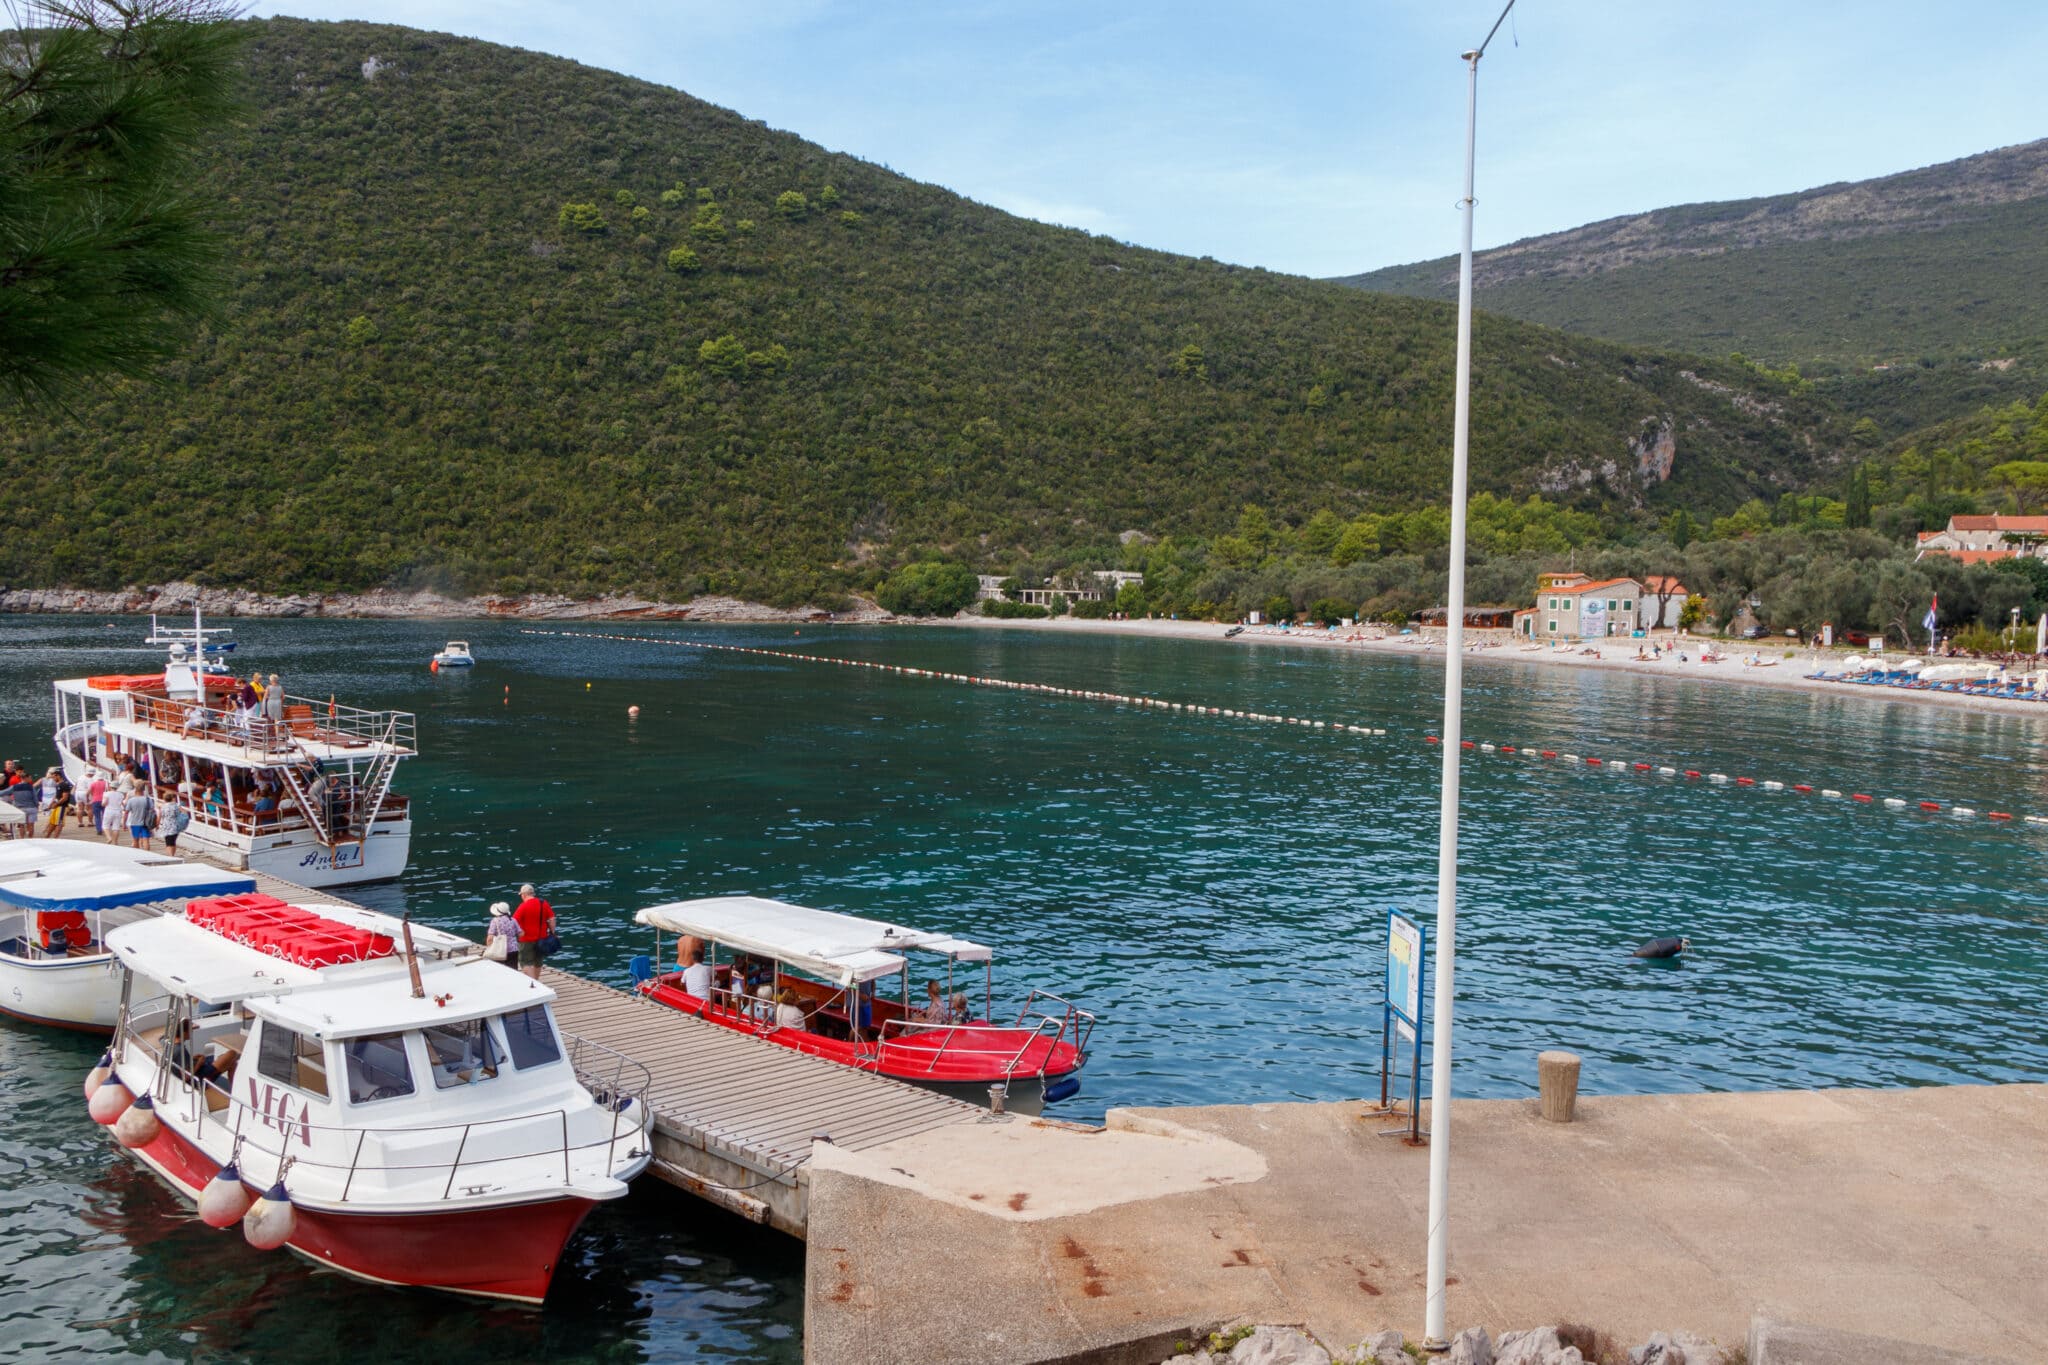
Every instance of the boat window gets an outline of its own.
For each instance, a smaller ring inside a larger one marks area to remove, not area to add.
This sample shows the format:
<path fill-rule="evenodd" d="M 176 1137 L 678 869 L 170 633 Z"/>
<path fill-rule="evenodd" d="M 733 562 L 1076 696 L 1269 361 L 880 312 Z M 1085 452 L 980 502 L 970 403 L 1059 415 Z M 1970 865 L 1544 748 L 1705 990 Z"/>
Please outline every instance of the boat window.
<path fill-rule="evenodd" d="M 411 1095 L 414 1089 L 402 1033 L 389 1033 L 348 1040 L 342 1045 L 346 1062 L 350 1103 L 356 1104 Z"/>
<path fill-rule="evenodd" d="M 422 1032 L 427 1044 L 437 1088 L 449 1088 L 496 1078 L 499 1061 L 491 1034 L 483 1020 L 471 1020 L 426 1028 Z"/>
<path fill-rule="evenodd" d="M 522 1071 L 557 1061 L 561 1058 L 560 1048 L 545 1006 L 537 1005 L 502 1016 L 509 1054 L 515 1066 Z"/>
<path fill-rule="evenodd" d="M 258 1072 L 263 1076 L 323 1098 L 329 1095 L 321 1047 L 318 1041 L 267 1021 L 261 1025 L 258 1046 Z"/>

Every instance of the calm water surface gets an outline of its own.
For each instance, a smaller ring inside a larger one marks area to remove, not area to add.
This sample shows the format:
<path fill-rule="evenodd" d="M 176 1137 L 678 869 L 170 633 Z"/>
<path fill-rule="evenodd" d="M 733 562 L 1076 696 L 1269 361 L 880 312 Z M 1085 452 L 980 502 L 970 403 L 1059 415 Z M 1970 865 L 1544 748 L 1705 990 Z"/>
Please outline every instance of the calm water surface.
<path fill-rule="evenodd" d="M 1071 992 L 1104 1020 L 1073 1117 L 1097 1117 L 1107 1105 L 1341 1098 L 1373 1090 L 1380 1027 L 1377 940 L 1390 905 L 1429 919 L 1433 907 L 1437 752 L 1419 741 L 1440 715 L 1440 661 L 1335 657 L 1315 651 L 985 631 L 650 627 L 635 633 L 780 647 L 1384 726 L 1387 738 L 1365 739 L 681 648 L 524 634 L 502 623 L 236 622 L 244 664 L 282 673 L 290 691 L 418 712 L 423 755 L 404 769 L 417 820 L 412 870 L 358 900 L 476 933 L 487 901 L 540 882 L 566 920 L 565 966 L 616 981 L 647 941 L 630 914 L 659 900 L 744 891 L 955 930 L 998 945 L 998 993 L 1042 985 Z M 1466 761 L 1458 1092 L 1503 1097 L 1533 1090 L 1533 1052 L 1561 1045 L 1583 1053 L 1589 1090 L 1619 1092 L 2040 1079 L 2048 934 L 2038 871 L 2048 839 L 2035 830 L 1471 754 Z M 544 1315 L 367 1288 L 199 1227 L 85 1120 L 77 1085 L 97 1050 L 87 1042 L 0 1024 L 0 1340 L 33 1357 L 753 1360 L 800 1358 L 801 1249 L 652 1183 L 591 1219 Z M 2001 810 L 2048 813 L 2042 719 L 1511 666 L 1468 669 L 1467 731 L 1472 737 Z M 51 678 L 150 665 L 135 620 L 0 617 L 0 752 L 47 762 Z M 471 674 L 428 675 L 425 660 L 451 633 L 468 634 L 482 662 Z M 1645 937 L 1683 932 L 1696 949 L 1680 967 L 1633 962 L 1626 952 Z"/>

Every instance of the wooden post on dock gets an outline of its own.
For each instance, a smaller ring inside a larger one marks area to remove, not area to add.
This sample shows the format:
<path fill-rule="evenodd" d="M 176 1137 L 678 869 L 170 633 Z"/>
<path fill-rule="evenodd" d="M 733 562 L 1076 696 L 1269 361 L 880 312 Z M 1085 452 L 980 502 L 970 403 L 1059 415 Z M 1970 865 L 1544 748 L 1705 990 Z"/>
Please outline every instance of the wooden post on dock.
<path fill-rule="evenodd" d="M 1562 1051 L 1544 1051 L 1538 1055 L 1540 1116 L 1550 1122 L 1569 1123 L 1573 1120 L 1581 1063 L 1579 1055 Z"/>

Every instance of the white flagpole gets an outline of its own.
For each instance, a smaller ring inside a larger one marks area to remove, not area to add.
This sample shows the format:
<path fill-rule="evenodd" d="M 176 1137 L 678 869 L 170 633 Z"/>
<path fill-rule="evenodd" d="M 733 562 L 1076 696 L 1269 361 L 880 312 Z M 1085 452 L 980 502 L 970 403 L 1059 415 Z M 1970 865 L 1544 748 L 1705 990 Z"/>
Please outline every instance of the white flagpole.
<path fill-rule="evenodd" d="M 1484 42 L 1461 56 L 1468 66 L 1468 112 L 1459 289 L 1450 528 L 1444 723 L 1441 736 L 1442 762 L 1436 930 L 1437 948 L 1433 1016 L 1427 1264 L 1424 1348 L 1438 1352 L 1447 1349 L 1445 1293 L 1448 1263 L 1448 1209 L 1460 762 L 1462 731 L 1462 668 L 1465 595 L 1472 319 L 1472 266 L 1476 137 L 1476 101 L 1478 62 L 1515 1 L 1509 0 Z"/>

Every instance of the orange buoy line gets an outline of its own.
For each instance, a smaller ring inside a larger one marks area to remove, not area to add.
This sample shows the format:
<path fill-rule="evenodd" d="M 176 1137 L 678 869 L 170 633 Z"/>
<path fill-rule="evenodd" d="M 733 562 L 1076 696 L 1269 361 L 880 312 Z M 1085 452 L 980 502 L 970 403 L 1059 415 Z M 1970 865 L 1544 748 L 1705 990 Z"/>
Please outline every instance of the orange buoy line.
<path fill-rule="evenodd" d="M 1182 702 L 1102 690 L 1076 688 L 943 671 L 850 658 L 814 655 L 788 650 L 720 644 L 678 639 L 586 631 L 570 632 L 522 628 L 521 634 L 565 638 L 585 638 L 649 644 L 768 657 L 780 660 L 820 664 L 985 687 L 1147 708 L 1167 712 L 1297 726 L 1359 736 L 1385 736 L 1387 730 L 1340 721 L 1316 720 Z"/>
<path fill-rule="evenodd" d="M 1618 758 L 1584 757 L 1551 749 L 1461 739 L 1460 748 L 1507 757 L 1557 761 L 1582 773 L 1611 773 L 1619 775 L 1649 775 L 1795 795 L 1818 795 L 1825 799 L 1845 799 L 1858 805 L 1879 805 L 1894 811 L 1912 810 L 1929 815 L 1943 814 L 1960 819 L 1974 818 L 1980 812 L 1973 807 L 1927 800 L 1911 801 L 1895 797 L 1879 798 L 1863 792 L 1849 792 L 1806 784 L 1713 773 Z M 2007 811 L 1987 810 L 1981 814 L 1990 821 L 2005 822 L 2017 818 L 2028 824 L 2048 826 L 2048 815 L 2029 814 L 2017 817 Z M 1436 734 L 1425 734 L 1423 743 L 1436 746 L 1442 742 Z"/>

